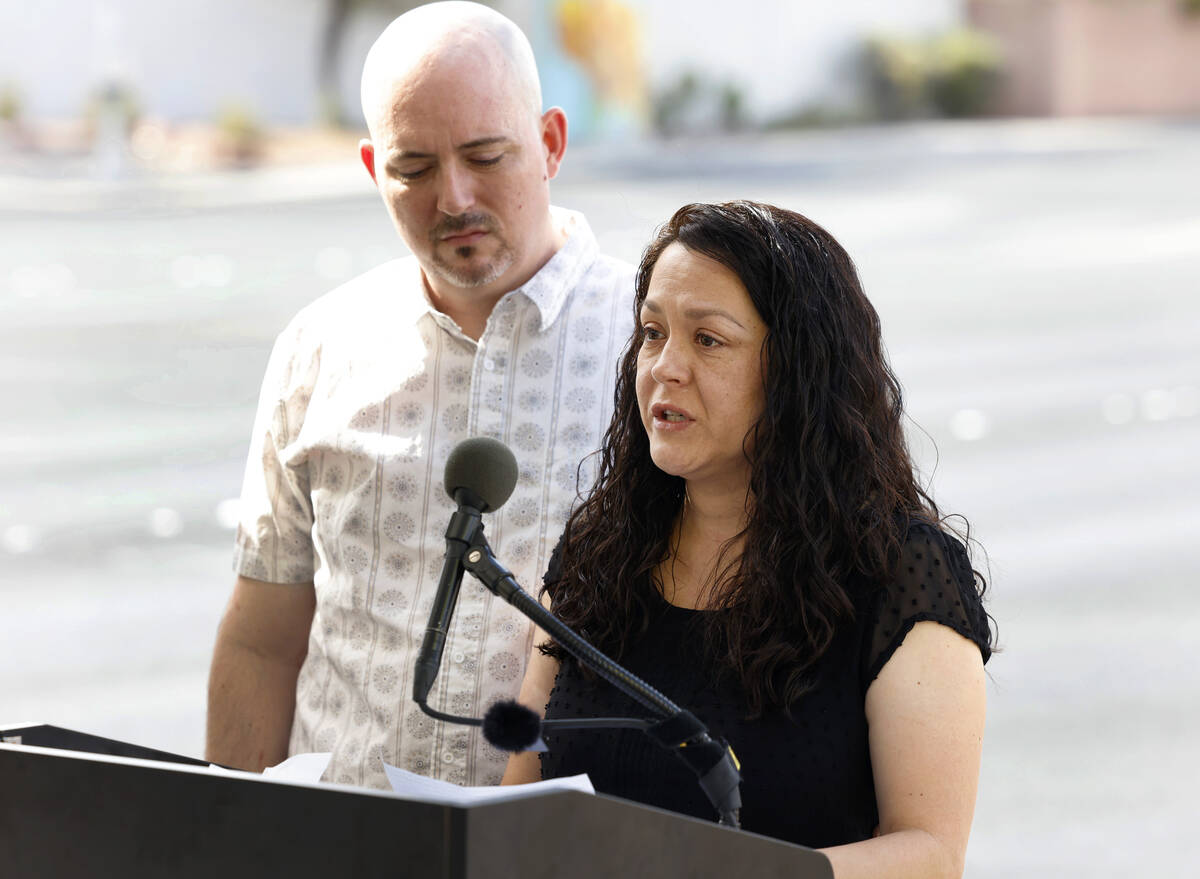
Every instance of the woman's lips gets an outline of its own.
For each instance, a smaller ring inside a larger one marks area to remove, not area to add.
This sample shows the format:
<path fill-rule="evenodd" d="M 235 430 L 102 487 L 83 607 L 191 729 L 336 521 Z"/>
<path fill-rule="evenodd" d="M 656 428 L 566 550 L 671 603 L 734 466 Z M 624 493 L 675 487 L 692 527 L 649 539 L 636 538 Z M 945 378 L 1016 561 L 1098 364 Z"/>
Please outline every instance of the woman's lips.
<path fill-rule="evenodd" d="M 685 429 L 694 422 L 694 418 L 685 410 L 672 404 L 656 403 L 651 408 L 651 414 L 653 418 L 653 425 L 656 430 L 668 431 Z"/>

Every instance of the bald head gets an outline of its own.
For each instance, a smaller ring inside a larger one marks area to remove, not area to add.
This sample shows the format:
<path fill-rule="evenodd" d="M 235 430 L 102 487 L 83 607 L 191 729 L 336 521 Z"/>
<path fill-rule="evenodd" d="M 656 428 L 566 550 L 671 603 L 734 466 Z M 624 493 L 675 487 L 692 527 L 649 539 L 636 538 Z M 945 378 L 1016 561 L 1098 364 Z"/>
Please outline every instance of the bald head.
<path fill-rule="evenodd" d="M 420 7 L 394 20 L 369 51 L 362 78 L 363 109 L 371 135 L 359 144 L 361 160 L 379 190 L 399 235 L 422 268 L 429 300 L 473 338 L 478 338 L 496 301 L 531 278 L 565 241 L 565 232 L 550 213 L 549 181 L 557 174 L 567 143 L 567 120 L 561 108 L 543 109 L 532 50 L 520 30 L 503 16 L 474 2 L 439 2 Z"/>
<path fill-rule="evenodd" d="M 369 51 L 364 64 L 361 85 L 362 107 L 372 138 L 376 137 L 381 120 L 389 113 L 397 85 L 438 67 L 460 63 L 463 59 L 484 60 L 499 82 L 528 108 L 531 118 L 535 119 L 542 114 L 542 99 L 534 55 L 526 37 L 515 24 L 495 10 L 477 3 L 448 0 L 418 7 L 395 19 L 382 33 Z"/>

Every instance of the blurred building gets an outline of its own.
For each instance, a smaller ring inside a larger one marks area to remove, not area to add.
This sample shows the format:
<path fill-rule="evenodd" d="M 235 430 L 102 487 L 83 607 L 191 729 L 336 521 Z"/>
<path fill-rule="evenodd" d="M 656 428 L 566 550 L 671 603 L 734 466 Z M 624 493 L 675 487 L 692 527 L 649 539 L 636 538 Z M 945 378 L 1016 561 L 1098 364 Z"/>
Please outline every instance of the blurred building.
<path fill-rule="evenodd" d="M 1004 54 L 1004 74 L 997 97 L 997 111 L 1012 115 L 1170 114 L 1200 113 L 1200 3 L 1195 0 L 968 0 L 967 22 L 994 37 Z"/>
<path fill-rule="evenodd" d="M 542 68 L 547 101 L 567 107 L 574 135 L 621 135 L 644 126 L 651 103 L 684 80 L 733 102 L 749 121 L 762 121 L 809 105 L 845 103 L 853 91 L 852 55 L 866 33 L 879 30 L 913 34 L 948 27 L 960 21 L 962 0 L 845 0 L 837 5 L 808 0 L 744 0 L 735 6 L 724 0 L 497 0 L 491 3 L 527 29 Z M 119 83 L 142 114 L 176 122 L 213 120 L 226 106 L 238 105 L 268 124 L 304 124 L 320 119 L 320 45 L 335 3 L 329 0 L 41 0 L 35 3 L 0 3 L 0 87 L 16 95 L 27 118 L 77 118 L 106 90 Z M 355 0 L 340 36 L 336 93 L 350 120 L 357 120 L 358 76 L 365 52 L 384 24 L 410 4 L 399 0 Z"/>
<path fill-rule="evenodd" d="M 35 3 L 0 2 L 0 82 L 19 93 L 23 114 L 36 118 L 71 118 L 84 114 L 99 92 L 116 84 L 129 92 L 141 113 L 173 121 L 211 120 L 228 104 L 246 106 L 262 120 L 275 123 L 310 122 L 319 111 L 317 75 L 320 32 L 326 14 L 327 0 L 39 0 Z M 347 44 L 363 41 L 348 33 Z"/>
<path fill-rule="evenodd" d="M 1003 114 L 1200 113 L 1200 0 L 843 0 L 836 4 L 807 0 L 518 0 L 492 0 L 492 4 L 526 28 L 537 54 L 547 102 L 567 108 L 573 138 L 622 138 L 661 124 L 669 113 L 680 131 L 794 118 L 854 118 L 865 105 L 861 53 L 866 37 L 885 34 L 917 45 L 927 36 L 969 24 L 992 36 L 1003 52 L 1004 71 L 996 108 Z M 358 122 L 358 77 L 363 56 L 382 26 L 416 0 L 43 0 L 0 4 L 0 103 L 30 118 L 82 118 L 101 101 L 124 100 L 135 113 L 172 122 L 213 121 L 233 107 L 260 124 L 309 124 L 327 116 L 331 100 L 349 123 Z M 335 65 L 322 93 L 322 48 L 335 21 Z"/>

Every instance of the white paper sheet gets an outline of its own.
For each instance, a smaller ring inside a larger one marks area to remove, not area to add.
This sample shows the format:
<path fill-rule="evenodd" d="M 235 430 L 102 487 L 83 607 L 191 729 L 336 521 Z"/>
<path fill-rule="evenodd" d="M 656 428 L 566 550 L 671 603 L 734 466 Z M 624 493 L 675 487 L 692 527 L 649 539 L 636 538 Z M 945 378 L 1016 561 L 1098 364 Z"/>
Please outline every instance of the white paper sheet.
<path fill-rule="evenodd" d="M 384 768 L 388 779 L 395 793 L 410 799 L 455 806 L 510 800 L 561 790 L 575 790 L 594 794 L 594 789 L 587 775 L 583 774 L 569 777 L 548 780 L 521 785 L 464 787 L 447 782 L 429 778 L 385 764 Z"/>
<path fill-rule="evenodd" d="M 562 790 L 573 790 L 589 793 L 595 792 L 588 776 L 584 774 L 521 785 L 465 787 L 415 774 L 384 763 L 385 772 L 394 793 L 406 799 L 456 806 L 506 801 Z M 262 775 L 276 781 L 304 784 L 318 784 L 331 760 L 331 753 L 307 753 L 292 756 L 281 763 L 263 770 Z M 246 774 L 210 765 L 210 771 L 242 775 Z"/>
<path fill-rule="evenodd" d="M 319 782 L 322 776 L 331 760 L 332 753 L 307 753 L 294 755 L 277 765 L 265 768 L 262 775 L 283 781 L 314 784 Z"/>

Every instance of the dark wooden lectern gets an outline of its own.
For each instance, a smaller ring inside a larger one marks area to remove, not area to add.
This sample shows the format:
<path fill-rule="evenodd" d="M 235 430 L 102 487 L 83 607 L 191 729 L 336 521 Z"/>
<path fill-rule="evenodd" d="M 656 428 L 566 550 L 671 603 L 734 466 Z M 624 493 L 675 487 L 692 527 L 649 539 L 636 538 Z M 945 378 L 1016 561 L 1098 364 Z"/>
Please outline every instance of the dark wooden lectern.
<path fill-rule="evenodd" d="M 431 879 L 570 877 L 788 877 L 792 879 L 833 879 L 828 859 L 813 850 L 606 796 L 559 792 L 499 803 L 458 807 L 401 799 L 392 794 L 324 785 L 300 785 L 240 774 L 218 774 L 192 760 L 51 727 L 0 728 L 0 737 L 21 739 L 21 744 L 0 744 L 0 875 L 9 879 L 53 879 L 59 877 L 167 877 L 173 879 L 400 877 Z"/>

